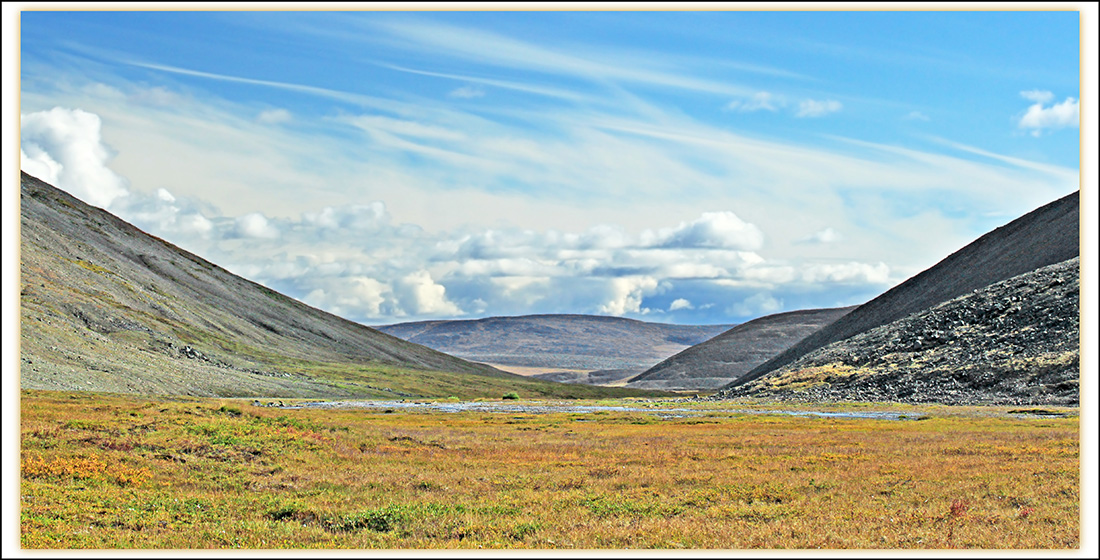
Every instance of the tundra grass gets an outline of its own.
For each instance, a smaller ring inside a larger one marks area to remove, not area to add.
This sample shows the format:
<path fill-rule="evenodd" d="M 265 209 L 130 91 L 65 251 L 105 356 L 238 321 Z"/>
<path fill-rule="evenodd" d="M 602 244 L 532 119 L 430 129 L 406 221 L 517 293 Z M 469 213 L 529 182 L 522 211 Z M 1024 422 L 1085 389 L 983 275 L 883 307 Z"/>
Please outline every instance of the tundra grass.
<path fill-rule="evenodd" d="M 669 548 L 729 549 L 886 548 L 1074 549 L 1080 546 L 1079 421 L 1071 408 L 1068 418 L 1028 410 L 910 407 L 921 420 L 892 421 L 726 413 L 714 409 L 701 416 L 670 417 L 641 412 L 523 414 L 402 412 L 391 409 L 279 409 L 250 406 L 250 401 L 116 396 L 82 393 L 23 392 L 21 402 L 21 546 L 32 549 L 138 548 L 379 548 L 383 549 L 472 548 Z"/>

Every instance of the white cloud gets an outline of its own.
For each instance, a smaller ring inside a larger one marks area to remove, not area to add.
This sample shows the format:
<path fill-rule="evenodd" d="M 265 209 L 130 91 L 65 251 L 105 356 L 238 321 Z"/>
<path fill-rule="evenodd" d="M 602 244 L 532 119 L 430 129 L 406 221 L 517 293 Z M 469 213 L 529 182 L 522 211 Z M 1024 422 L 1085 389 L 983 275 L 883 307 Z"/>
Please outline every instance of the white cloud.
<path fill-rule="evenodd" d="M 140 104 L 166 106 L 164 107 L 177 107 L 189 101 L 185 96 L 161 86 L 157 86 L 150 88 L 140 89 L 128 96 L 129 100 Z"/>
<path fill-rule="evenodd" d="M 775 313 L 783 309 L 783 301 L 774 297 L 770 294 L 761 292 L 746 298 L 740 302 L 733 304 L 726 309 L 728 315 L 735 316 L 760 316 Z"/>
<path fill-rule="evenodd" d="M 29 144 L 26 148 L 31 150 L 33 157 L 25 152 L 23 148 L 20 149 L 20 158 L 21 170 L 39 179 L 51 184 L 56 185 L 60 183 L 59 178 L 62 169 L 62 165 L 54 160 L 49 153 L 43 150 L 35 144 Z"/>
<path fill-rule="evenodd" d="M 783 99 L 768 92 L 761 91 L 744 100 L 739 99 L 730 102 L 727 106 L 728 109 L 743 112 L 753 112 L 761 110 L 776 112 L 780 106 L 786 105 Z"/>
<path fill-rule="evenodd" d="M 623 277 L 613 278 L 608 282 L 609 297 L 605 303 L 598 308 L 600 313 L 616 316 L 620 316 L 630 313 L 646 313 L 650 311 L 641 307 L 644 298 L 657 293 L 659 286 L 658 280 L 648 276 L 636 276 L 634 277 Z"/>
<path fill-rule="evenodd" d="M 823 244 L 832 243 L 840 241 L 843 237 L 841 234 L 831 227 L 827 227 L 824 229 L 816 232 L 799 240 L 798 243 Z"/>
<path fill-rule="evenodd" d="M 919 111 L 912 111 L 904 117 L 907 120 L 918 120 L 927 122 L 931 119 L 923 113 Z"/>
<path fill-rule="evenodd" d="M 1029 90 L 1020 92 L 1021 97 L 1038 104 L 1044 104 L 1054 100 L 1054 95 L 1051 91 L 1037 90 Z"/>
<path fill-rule="evenodd" d="M 763 244 L 764 235 L 758 227 L 742 220 L 734 212 L 725 211 L 721 212 L 708 212 L 692 222 L 683 222 L 675 228 L 664 228 L 655 232 L 648 230 L 642 233 L 642 243 L 650 246 L 670 248 L 718 248 L 752 250 L 760 248 Z"/>
<path fill-rule="evenodd" d="M 78 109 L 73 110 L 59 107 L 50 110 L 21 115 L 21 156 L 28 173 L 47 175 L 38 177 L 63 189 L 92 205 L 108 208 L 117 200 L 130 194 L 125 181 L 107 166 L 111 153 L 101 139 L 101 121 L 97 115 Z"/>
<path fill-rule="evenodd" d="M 878 290 L 891 271 L 905 270 L 899 251 L 935 232 L 928 244 L 964 239 L 972 222 L 944 216 L 935 205 L 944 192 L 963 192 L 1007 215 L 1076 178 L 1076 169 L 1030 166 L 1021 160 L 992 162 L 834 138 L 826 148 L 740 135 L 649 103 L 624 91 L 611 111 L 597 102 L 557 108 L 544 98 L 548 111 L 503 106 L 477 113 L 458 111 L 462 103 L 418 99 L 416 103 L 233 78 L 359 105 L 366 114 L 322 119 L 304 128 L 260 126 L 256 105 L 190 101 L 186 107 L 121 104 L 138 85 L 99 88 L 91 108 L 100 111 L 112 145 L 124 148 L 112 164 L 145 189 L 165 188 L 165 196 L 143 198 L 133 193 L 119 215 L 171 240 L 186 239 L 203 256 L 282 291 L 346 312 L 354 320 L 486 312 L 545 310 L 642 314 L 670 308 L 670 300 L 721 302 L 714 311 L 755 290 L 791 304 L 790 291 L 856 286 Z M 757 111 L 784 106 L 778 95 L 752 90 L 732 94 Z M 40 149 L 25 160 L 50 174 L 65 163 L 51 151 Z M 843 229 L 847 242 L 829 247 L 830 267 L 806 262 L 823 256 L 797 242 L 836 242 Z M 710 286 L 706 295 L 684 289 L 652 303 L 646 302 L 665 281 L 681 286 Z M 880 245 L 867 240 L 869 233 L 889 229 L 898 235 Z M 837 216 L 834 226 L 801 238 L 825 216 Z M 40 107 L 51 98 L 28 91 L 24 106 Z M 897 199 L 920 206 L 899 221 Z M 678 316 L 700 317 L 701 306 L 677 308 Z M 815 101 L 809 112 L 830 110 L 830 102 Z M 737 212 L 700 213 L 702 209 L 737 208 Z M 775 200 L 796 201 L 775 213 Z"/>
<path fill-rule="evenodd" d="M 268 220 L 263 214 L 254 212 L 236 218 L 235 222 L 237 234 L 243 237 L 250 238 L 272 239 L 278 238 L 280 234 L 278 229 L 268 221 Z"/>
<path fill-rule="evenodd" d="M 468 85 L 455 89 L 448 93 L 449 97 L 464 99 L 471 99 L 485 96 L 485 90 L 476 86 Z"/>
<path fill-rule="evenodd" d="M 1053 129 L 1069 127 L 1078 128 L 1080 123 L 1079 101 L 1072 97 L 1068 97 L 1062 102 L 1045 108 L 1044 103 L 1052 99 L 1054 95 L 1042 96 L 1033 96 L 1034 104 L 1029 106 L 1025 114 L 1020 118 L 1019 127 L 1025 129 L 1032 129 L 1032 134 L 1038 136 L 1043 129 Z"/>
<path fill-rule="evenodd" d="M 406 276 L 395 282 L 394 291 L 398 297 L 402 309 L 411 314 L 430 316 L 460 316 L 465 313 L 455 304 L 446 298 L 446 288 L 433 280 L 429 272 L 421 269 Z"/>
<path fill-rule="evenodd" d="M 454 141 L 461 141 L 467 137 L 464 133 L 437 125 L 408 120 L 376 115 L 363 115 L 349 119 L 350 123 L 370 133 L 377 134 L 391 134 L 402 136 L 433 140 Z"/>
<path fill-rule="evenodd" d="M 695 309 L 694 305 L 688 300 L 683 298 L 678 298 L 671 303 L 669 307 L 669 311 L 674 311 L 682 309 Z"/>
<path fill-rule="evenodd" d="M 800 102 L 798 110 L 796 114 L 797 117 L 820 117 L 828 114 L 837 112 L 842 109 L 842 105 L 839 101 L 831 100 L 819 101 L 811 99 L 807 99 Z"/>
<path fill-rule="evenodd" d="M 307 212 L 302 215 L 303 222 L 311 224 L 323 229 L 346 231 L 370 231 L 379 229 L 389 224 L 391 219 L 384 203 L 380 201 L 374 201 L 368 204 L 354 204 L 340 208 L 326 207 L 318 212 Z"/>
<path fill-rule="evenodd" d="M 480 63 L 573 77 L 597 81 L 613 80 L 625 83 L 635 83 L 697 91 L 738 95 L 746 95 L 746 89 L 726 82 L 666 71 L 647 57 L 602 55 L 593 57 L 591 49 L 575 52 L 561 48 L 550 48 L 499 34 L 435 23 L 390 20 L 371 26 L 372 32 L 382 32 L 401 38 L 411 48 L 424 49 L 437 57 L 441 51 L 452 57 L 474 60 Z"/>
<path fill-rule="evenodd" d="M 285 109 L 278 108 L 276 109 L 264 110 L 258 114 L 256 120 L 261 123 L 266 124 L 279 124 L 291 121 L 293 118 L 290 112 Z"/>
<path fill-rule="evenodd" d="M 890 283 L 890 267 L 884 263 L 873 264 L 854 262 L 835 264 L 816 264 L 808 266 L 801 271 L 801 280 L 807 283 L 849 283 L 886 285 Z"/>
<path fill-rule="evenodd" d="M 206 236 L 210 234 L 214 227 L 213 222 L 201 214 L 196 213 L 192 213 L 181 216 L 177 219 L 178 228 L 180 232 L 186 235 L 194 234 L 201 236 Z"/>
<path fill-rule="evenodd" d="M 305 303 L 345 317 L 377 317 L 385 315 L 388 308 L 393 308 L 393 292 L 389 286 L 372 278 L 363 276 L 351 276 L 339 278 L 338 282 L 328 282 L 327 289 L 319 287 L 312 290 L 302 299 Z"/>

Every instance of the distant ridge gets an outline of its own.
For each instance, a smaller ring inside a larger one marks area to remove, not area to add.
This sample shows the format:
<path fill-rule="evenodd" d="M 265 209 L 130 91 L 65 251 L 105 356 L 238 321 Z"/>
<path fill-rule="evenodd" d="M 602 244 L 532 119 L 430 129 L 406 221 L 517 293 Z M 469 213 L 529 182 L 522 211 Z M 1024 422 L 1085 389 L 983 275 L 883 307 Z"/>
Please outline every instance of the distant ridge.
<path fill-rule="evenodd" d="M 726 331 L 734 325 L 677 325 L 647 322 L 617 317 L 570 314 L 540 314 L 532 315 L 461 320 L 422 321 L 374 327 L 403 339 L 470 360 L 495 364 L 524 367 L 547 372 L 563 369 L 591 371 L 598 370 L 629 370 L 623 376 L 638 372 L 681 350 Z"/>
<path fill-rule="evenodd" d="M 711 339 L 686 349 L 630 379 L 626 386 L 634 388 L 682 390 L 711 390 L 720 388 L 735 381 L 752 369 L 783 351 L 812 333 L 844 316 L 857 307 L 852 306 L 841 308 L 803 310 L 767 315 L 739 325 Z"/>
<path fill-rule="evenodd" d="M 732 387 L 752 381 L 792 362 L 819 348 L 870 330 L 1003 280 L 1079 256 L 1079 192 L 1075 192 L 1035 210 L 981 237 L 933 266 L 858 308 L 830 325 L 814 333 L 775 357 L 757 367 L 727 387 Z"/>

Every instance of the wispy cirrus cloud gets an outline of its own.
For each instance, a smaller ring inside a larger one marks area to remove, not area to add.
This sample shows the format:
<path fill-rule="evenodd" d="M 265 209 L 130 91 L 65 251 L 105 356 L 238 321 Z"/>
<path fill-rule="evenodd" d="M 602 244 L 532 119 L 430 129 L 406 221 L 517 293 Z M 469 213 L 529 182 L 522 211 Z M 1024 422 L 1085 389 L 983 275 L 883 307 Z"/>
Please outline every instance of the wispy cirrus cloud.
<path fill-rule="evenodd" d="M 285 109 L 270 109 L 262 111 L 257 115 L 257 121 L 266 124 L 278 124 L 290 122 L 293 118 L 290 112 Z"/>
<path fill-rule="evenodd" d="M 838 72 L 826 78 L 786 71 L 784 62 L 714 65 L 703 50 L 657 48 L 650 40 L 598 48 L 577 42 L 584 34 L 523 33 L 487 18 L 401 15 L 315 14 L 289 20 L 264 15 L 284 32 L 272 45 L 294 44 L 288 65 L 253 67 L 138 51 L 97 58 L 97 73 L 82 73 L 78 47 L 64 71 L 28 58 L 25 114 L 76 106 L 100 117 L 106 167 L 135 186 L 108 204 L 127 218 L 255 280 L 360 321 L 535 312 L 601 312 L 698 322 L 781 308 L 858 303 L 987 230 L 989 214 L 1017 215 L 1074 187 L 1077 170 L 975 148 L 857 130 L 862 120 L 897 127 L 913 103 L 899 99 L 868 112 L 874 94 L 839 85 L 852 71 L 834 57 Z M 26 145 L 26 162 L 56 176 L 66 165 L 55 148 L 37 150 Z M 796 60 L 791 69 L 821 68 Z M 302 33 L 300 19 L 316 28 Z"/>
<path fill-rule="evenodd" d="M 838 112 L 844 107 L 839 101 L 833 100 L 826 100 L 820 101 L 811 99 L 807 99 L 800 102 L 796 114 L 797 117 L 809 117 L 813 118 L 820 117 L 833 113 Z"/>
<path fill-rule="evenodd" d="M 467 85 L 453 90 L 448 93 L 449 97 L 464 99 L 473 99 L 483 97 L 486 95 L 486 91 L 482 88 L 470 85 Z"/>
<path fill-rule="evenodd" d="M 602 83 L 610 81 L 732 95 L 751 95 L 751 89 L 742 86 L 663 70 L 634 57 L 627 58 L 607 59 L 586 52 L 582 54 L 538 45 L 496 33 L 426 21 L 390 20 L 366 24 L 373 30 L 379 30 L 407 41 L 412 46 L 428 49 L 432 52 L 492 65 L 523 70 L 570 76 L 588 81 Z"/>
<path fill-rule="evenodd" d="M 785 100 L 769 92 L 762 91 L 754 94 L 750 97 L 746 99 L 738 99 L 730 102 L 727 106 L 728 109 L 743 112 L 752 112 L 761 110 L 765 110 L 774 112 L 786 104 Z"/>

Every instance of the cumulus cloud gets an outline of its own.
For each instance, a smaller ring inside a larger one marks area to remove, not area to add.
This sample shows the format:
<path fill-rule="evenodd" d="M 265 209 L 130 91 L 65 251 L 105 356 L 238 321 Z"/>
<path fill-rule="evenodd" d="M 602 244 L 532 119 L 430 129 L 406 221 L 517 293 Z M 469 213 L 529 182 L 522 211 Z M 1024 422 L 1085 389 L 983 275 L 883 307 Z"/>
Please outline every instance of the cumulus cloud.
<path fill-rule="evenodd" d="M 761 91 L 747 99 L 731 101 L 727 106 L 727 109 L 743 112 L 753 112 L 761 110 L 765 110 L 775 112 L 781 106 L 785 104 L 782 99 L 768 92 Z"/>
<path fill-rule="evenodd" d="M 263 214 L 257 212 L 239 216 L 235 221 L 235 231 L 240 237 L 253 238 L 273 239 L 278 238 L 280 234 L 278 229 L 273 225 L 269 221 Z"/>
<path fill-rule="evenodd" d="M 80 110 L 57 107 L 50 110 L 21 115 L 21 166 L 29 173 L 62 189 L 92 205 L 108 208 L 117 200 L 128 195 L 129 191 L 124 179 L 109 168 L 107 164 L 112 155 L 101 139 L 101 122 L 98 115 Z"/>
<path fill-rule="evenodd" d="M 689 300 L 682 298 L 677 298 L 671 303 L 669 307 L 669 311 L 674 311 L 682 309 L 694 309 L 695 307 Z"/>
<path fill-rule="evenodd" d="M 419 270 L 406 276 L 395 282 L 394 291 L 398 297 L 401 307 L 409 313 L 418 315 L 439 316 L 460 316 L 465 313 L 454 303 L 447 299 L 445 286 L 436 283 L 428 272 L 424 270 Z"/>
<path fill-rule="evenodd" d="M 624 277 L 612 278 L 608 284 L 610 294 L 608 300 L 598 308 L 600 313 L 616 316 L 620 316 L 630 313 L 638 313 L 645 314 L 649 312 L 648 308 L 642 309 L 643 298 L 657 293 L 659 286 L 658 279 L 646 276 Z"/>
<path fill-rule="evenodd" d="M 216 228 L 215 223 L 205 215 L 199 205 L 190 199 L 180 200 L 165 189 L 161 188 L 151 195 L 135 192 L 115 204 L 111 209 L 139 228 L 160 234 L 171 234 L 178 242 L 193 238 L 207 238 L 213 234 Z"/>
<path fill-rule="evenodd" d="M 807 99 L 800 102 L 798 110 L 796 113 L 796 117 L 821 117 L 831 113 L 839 112 L 842 108 L 842 104 L 838 101 L 832 100 L 819 101 L 811 99 Z"/>
<path fill-rule="evenodd" d="M 1034 102 L 1020 119 L 1018 125 L 1022 129 L 1030 129 L 1033 136 L 1039 136 L 1044 129 L 1054 129 L 1080 126 L 1079 100 L 1069 96 L 1062 102 L 1046 107 L 1046 103 L 1053 101 L 1054 96 L 1051 92 L 1043 91 L 1026 91 L 1021 93 L 1022 97 Z"/>
<path fill-rule="evenodd" d="M 884 263 L 873 264 L 854 262 L 834 264 L 816 264 L 806 267 L 801 274 L 803 281 L 809 283 L 864 283 L 885 285 L 890 283 L 890 268 Z"/>
<path fill-rule="evenodd" d="M 783 301 L 768 293 L 761 292 L 746 298 L 741 301 L 730 306 L 726 310 L 729 315 L 734 316 L 754 316 L 765 315 L 775 313 L 783 309 Z"/>
<path fill-rule="evenodd" d="M 650 229 L 630 231 L 613 222 L 564 231 L 506 227 L 449 226 L 427 231 L 413 224 L 400 223 L 382 200 L 302 209 L 298 217 L 276 216 L 255 211 L 226 216 L 210 204 L 160 188 L 151 193 L 122 191 L 111 203 L 111 210 L 146 231 L 164 237 L 236 273 L 351 320 L 367 322 L 542 312 L 571 312 L 634 316 L 674 312 L 679 320 L 728 322 L 731 309 L 741 318 L 776 310 L 796 294 L 839 286 L 878 291 L 889 276 L 889 267 L 864 263 L 808 264 L 797 261 L 771 262 L 756 252 L 764 246 L 764 230 L 730 211 L 707 212 L 679 222 L 654 223 Z M 100 140 L 96 116 L 67 110 L 49 123 L 66 123 L 85 134 L 32 136 L 52 140 L 23 143 L 24 165 L 53 178 L 80 168 L 82 159 L 71 154 L 89 154 L 102 171 L 110 153 Z M 421 128 L 413 121 L 382 119 L 363 123 L 406 136 L 449 138 L 445 128 Z M 827 228 L 811 236 L 818 242 L 834 241 L 840 234 Z M 33 132 L 51 129 L 27 117 Z M 125 190 L 125 182 L 114 174 L 116 183 Z"/>
<path fill-rule="evenodd" d="M 322 229 L 345 231 L 375 231 L 390 224 L 391 217 L 384 203 L 380 201 L 374 201 L 368 204 L 355 204 L 339 208 L 331 207 L 326 207 L 317 212 L 308 212 L 303 214 L 303 221 Z"/>
<path fill-rule="evenodd" d="M 826 227 L 826 228 L 798 240 L 798 243 L 821 244 L 833 243 L 842 240 L 842 235 L 831 227 Z"/>
<path fill-rule="evenodd" d="M 60 182 L 58 179 L 62 169 L 62 165 L 54 160 L 50 154 L 42 149 L 36 144 L 31 143 L 25 148 L 30 150 L 32 155 L 26 153 L 22 146 L 20 152 L 21 170 L 26 172 L 31 175 L 42 180 L 55 185 Z"/>
<path fill-rule="evenodd" d="M 350 276 L 339 279 L 335 286 L 328 282 L 328 286 L 315 288 L 302 299 L 305 303 L 345 317 L 376 317 L 381 316 L 394 309 L 393 291 L 388 285 L 366 276 Z"/>
<path fill-rule="evenodd" d="M 682 222 L 678 227 L 661 229 L 655 232 L 647 230 L 642 236 L 643 244 L 652 246 L 670 248 L 717 248 L 751 250 L 759 249 L 763 244 L 763 232 L 755 225 L 742 220 L 732 212 L 723 212 L 708 212 L 692 222 Z"/>

